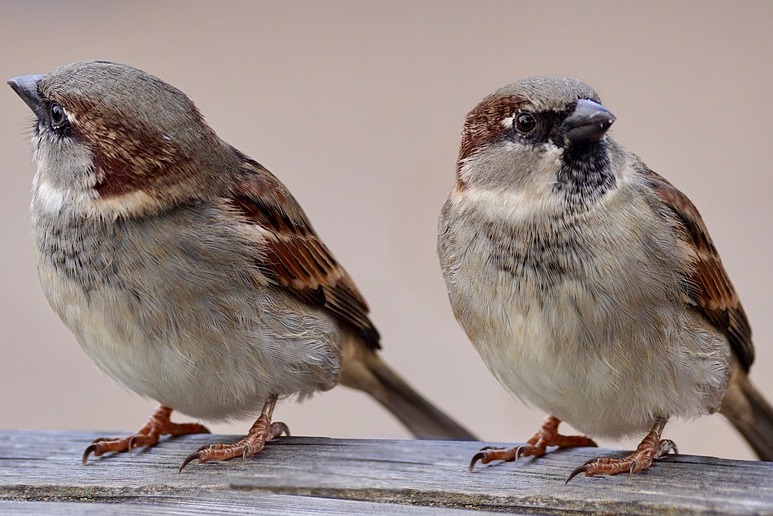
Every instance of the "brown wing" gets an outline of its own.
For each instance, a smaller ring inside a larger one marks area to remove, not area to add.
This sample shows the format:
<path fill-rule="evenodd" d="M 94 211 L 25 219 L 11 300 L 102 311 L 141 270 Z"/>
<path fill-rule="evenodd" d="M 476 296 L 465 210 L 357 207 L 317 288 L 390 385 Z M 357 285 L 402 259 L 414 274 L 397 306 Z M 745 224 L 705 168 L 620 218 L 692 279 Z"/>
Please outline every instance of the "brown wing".
<path fill-rule="evenodd" d="M 718 253 L 709 235 L 706 227 L 697 209 L 685 195 L 663 178 L 647 168 L 643 174 L 651 187 L 677 221 L 681 230 L 680 236 L 695 252 L 693 263 L 684 285 L 685 292 L 690 300 L 703 315 L 718 329 L 726 335 L 734 353 L 747 372 L 754 359 L 754 350 L 751 338 L 751 328 L 738 296 L 722 264 Z"/>
<path fill-rule="evenodd" d="M 374 349 L 380 348 L 378 332 L 368 316 L 368 308 L 365 300 L 346 271 L 341 267 L 315 232 L 300 206 L 285 186 L 266 169 L 256 162 L 236 151 L 242 159 L 238 183 L 230 200 L 232 206 L 250 222 L 260 226 L 265 232 L 264 253 L 257 264 L 261 271 L 271 283 L 285 288 L 307 303 L 324 308 L 341 321 L 352 327 Z"/>

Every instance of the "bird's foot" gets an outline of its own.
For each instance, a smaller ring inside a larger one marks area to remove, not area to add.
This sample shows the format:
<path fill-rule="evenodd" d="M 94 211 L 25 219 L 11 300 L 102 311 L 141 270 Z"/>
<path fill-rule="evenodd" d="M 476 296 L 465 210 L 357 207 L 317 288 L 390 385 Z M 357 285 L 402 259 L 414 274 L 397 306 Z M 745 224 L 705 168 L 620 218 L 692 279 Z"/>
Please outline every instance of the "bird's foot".
<path fill-rule="evenodd" d="M 510 448 L 504 448 L 486 447 L 480 450 L 472 459 L 469 467 L 471 472 L 478 461 L 484 464 L 497 460 L 508 462 L 517 460 L 521 457 L 540 457 L 544 455 L 548 446 L 569 447 L 596 447 L 597 445 L 593 440 L 585 436 L 566 436 L 558 433 L 558 427 L 561 421 L 553 416 L 549 416 L 542 425 L 538 431 L 526 444 Z"/>
<path fill-rule="evenodd" d="M 277 400 L 277 396 L 271 396 L 264 406 L 260 416 L 243 439 L 231 444 L 217 443 L 205 446 L 188 456 L 183 462 L 178 471 L 181 472 L 187 465 L 195 460 L 199 464 L 213 460 L 219 460 L 223 461 L 238 457 L 247 458 L 260 452 L 267 442 L 274 440 L 283 434 L 290 436 L 289 427 L 284 423 L 271 421 L 273 410 Z"/>
<path fill-rule="evenodd" d="M 626 457 L 618 459 L 610 458 L 599 458 L 588 461 L 574 470 L 569 476 L 565 483 L 567 483 L 578 474 L 583 473 L 587 476 L 602 475 L 613 475 L 621 473 L 637 473 L 650 467 L 654 460 L 668 455 L 671 451 L 678 453 L 675 443 L 670 440 L 660 438 L 661 429 L 654 428 L 642 441 L 634 452 Z"/>
<path fill-rule="evenodd" d="M 209 433 L 208 429 L 199 423 L 173 423 L 170 419 L 172 408 L 162 405 L 153 414 L 147 424 L 134 434 L 120 438 L 97 438 L 84 452 L 82 460 L 85 465 L 90 455 L 100 456 L 106 453 L 131 452 L 134 448 L 145 447 L 151 447 L 157 444 L 160 438 L 165 435 L 176 436 L 200 433 Z"/>
<path fill-rule="evenodd" d="M 244 438 L 234 443 L 229 444 L 219 443 L 204 446 L 186 458 L 180 467 L 178 472 L 182 471 L 187 465 L 195 460 L 199 464 L 213 460 L 219 460 L 223 461 L 238 457 L 247 458 L 260 452 L 268 441 L 272 441 L 284 433 L 289 436 L 289 429 L 285 423 L 279 422 L 270 422 L 266 415 L 262 414 Z"/>

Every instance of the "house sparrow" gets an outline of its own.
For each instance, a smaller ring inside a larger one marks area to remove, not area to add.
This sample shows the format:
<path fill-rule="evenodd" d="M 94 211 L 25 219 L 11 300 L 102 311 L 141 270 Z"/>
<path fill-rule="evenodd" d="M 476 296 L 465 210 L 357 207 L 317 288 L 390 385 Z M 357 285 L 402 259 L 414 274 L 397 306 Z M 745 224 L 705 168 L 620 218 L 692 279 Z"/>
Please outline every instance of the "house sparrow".
<path fill-rule="evenodd" d="M 748 320 L 699 213 L 687 197 L 606 134 L 614 119 L 590 86 L 571 78 L 544 77 L 521 80 L 487 97 L 469 113 L 463 130 L 455 185 L 442 210 L 439 223 L 438 251 L 454 314 L 494 376 L 514 395 L 551 415 L 527 444 L 509 449 L 482 449 L 470 463 L 543 456 L 547 447 L 596 446 L 588 436 L 561 436 L 557 425 L 564 420 L 586 435 L 615 438 L 649 432 L 633 454 L 621 459 L 600 458 L 585 463 L 568 476 L 639 472 L 676 447 L 661 436 L 665 424 L 671 417 L 692 418 L 721 411 L 763 460 L 773 460 L 773 410 L 746 376 L 755 357 Z"/>
<path fill-rule="evenodd" d="M 160 436 L 207 432 L 202 425 L 170 422 L 172 409 L 205 420 L 226 420 L 261 413 L 246 437 L 235 444 L 212 444 L 193 453 L 181 464 L 253 455 L 288 428 L 271 419 L 277 399 L 295 395 L 302 398 L 340 383 L 370 394 L 420 438 L 474 439 L 473 435 L 419 395 L 378 357 L 379 334 L 368 316 L 367 304 L 352 280 L 328 250 L 287 188 L 263 166 L 220 139 L 185 93 L 138 69 L 110 62 L 90 61 L 66 65 L 47 75 L 17 77 L 7 82 L 36 114 L 33 142 L 37 170 L 33 185 L 31 215 L 39 275 L 47 300 L 99 368 L 126 387 L 161 404 L 147 425 L 129 437 L 96 440 L 82 458 L 157 444 Z"/>

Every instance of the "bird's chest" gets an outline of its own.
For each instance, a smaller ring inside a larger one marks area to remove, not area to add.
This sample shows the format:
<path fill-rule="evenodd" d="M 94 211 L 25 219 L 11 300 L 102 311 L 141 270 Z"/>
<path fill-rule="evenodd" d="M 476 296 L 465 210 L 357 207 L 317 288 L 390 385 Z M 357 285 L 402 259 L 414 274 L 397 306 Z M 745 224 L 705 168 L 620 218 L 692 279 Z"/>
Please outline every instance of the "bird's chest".
<path fill-rule="evenodd" d="M 41 282 L 49 302 L 99 368 L 130 389 L 190 415 L 218 419 L 234 417 L 260 406 L 268 394 L 309 393 L 334 386 L 340 371 L 338 342 L 341 337 L 338 325 L 324 311 L 307 309 L 288 293 L 261 285 L 253 274 L 254 266 L 244 244 L 226 224 L 207 224 L 206 213 L 199 209 L 196 213 L 178 213 L 146 223 L 125 221 L 104 226 L 87 220 L 69 225 L 62 216 L 32 215 Z"/>
<path fill-rule="evenodd" d="M 468 332 L 480 336 L 505 332 L 521 341 L 534 329 L 560 322 L 570 313 L 575 317 L 582 314 L 589 306 L 586 299 L 594 291 L 602 291 L 607 288 L 598 281 L 595 263 L 596 243 L 575 236 L 580 232 L 577 227 L 562 220 L 556 220 L 540 225 L 507 226 L 501 223 L 486 221 L 454 229 L 457 251 L 449 259 L 447 279 L 453 306 L 457 307 L 457 317 Z"/>
<path fill-rule="evenodd" d="M 84 351 L 110 376 L 138 391 L 146 390 L 141 384 L 151 373 L 171 366 L 194 368 L 202 359 L 197 346 L 184 347 L 184 342 L 215 342 L 216 329 L 243 315 L 238 305 L 229 306 L 227 277 L 233 285 L 240 277 L 231 269 L 237 265 L 218 264 L 208 268 L 196 266 L 207 257 L 206 246 L 197 240 L 182 216 L 171 218 L 157 217 L 155 222 L 120 220 L 101 221 L 62 209 L 55 213 L 33 209 L 33 230 L 39 275 L 44 292 L 51 306 L 77 338 Z M 226 299 L 218 305 L 207 292 L 221 292 Z M 202 269 L 214 271 L 210 274 L 201 273 Z"/>
<path fill-rule="evenodd" d="M 33 215 L 33 235 L 37 257 L 38 271 L 44 293 L 49 303 L 65 324 L 75 335 L 84 349 L 100 366 L 114 362 L 115 357 L 133 358 L 141 354 L 131 345 L 138 340 L 133 334 L 137 331 L 144 307 L 142 293 L 136 288 L 141 275 L 130 275 L 126 254 L 120 250 L 120 240 L 109 225 L 89 223 L 64 214 L 58 215 L 39 213 Z M 113 376 L 124 376 L 122 372 L 115 372 Z"/>
<path fill-rule="evenodd" d="M 631 232 L 614 230 L 581 217 L 558 217 L 539 224 L 508 225 L 480 221 L 453 229 L 456 252 L 452 254 L 446 268 L 449 291 L 457 318 L 495 376 L 513 391 L 528 399 L 540 398 L 540 393 L 575 385 L 585 376 L 583 371 L 607 368 L 619 355 L 624 331 L 638 332 L 643 327 L 621 323 L 624 319 L 635 319 L 642 304 L 662 303 L 661 299 L 643 299 L 658 290 L 643 285 L 650 279 L 642 278 L 631 288 L 630 276 L 640 270 L 635 253 L 624 253 L 619 251 L 630 247 Z"/>
<path fill-rule="evenodd" d="M 244 274 L 237 271 L 244 263 L 227 252 L 219 253 L 212 250 L 228 240 L 228 235 L 213 234 L 209 239 L 198 236 L 207 230 L 194 231 L 194 223 L 186 219 L 186 214 L 165 217 L 158 216 L 152 221 L 111 220 L 103 221 L 63 210 L 56 213 L 33 209 L 33 235 L 41 284 L 51 305 L 88 351 L 98 342 L 104 347 L 115 341 L 123 341 L 124 348 L 139 340 L 150 341 L 176 337 L 180 328 L 198 327 L 194 322 L 208 320 L 220 314 L 207 294 L 213 292 L 228 293 L 229 287 L 238 286 Z M 197 319 L 189 315 L 198 311 L 209 314 L 209 318 Z M 231 248 L 238 248 L 238 243 L 231 238 Z"/>

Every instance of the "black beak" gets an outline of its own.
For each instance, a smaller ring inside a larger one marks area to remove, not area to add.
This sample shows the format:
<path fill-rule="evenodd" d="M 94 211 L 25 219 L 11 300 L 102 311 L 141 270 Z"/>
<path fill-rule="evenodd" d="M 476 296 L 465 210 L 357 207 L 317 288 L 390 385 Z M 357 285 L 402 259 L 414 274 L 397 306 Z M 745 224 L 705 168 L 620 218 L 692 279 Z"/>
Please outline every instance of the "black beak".
<path fill-rule="evenodd" d="M 598 103 L 587 99 L 579 99 L 577 103 L 575 110 L 565 119 L 561 127 L 564 138 L 564 142 L 567 147 L 574 144 L 587 143 L 591 143 L 600 140 L 606 133 L 616 118 L 611 112 Z"/>
<path fill-rule="evenodd" d="M 38 91 L 38 83 L 47 75 L 29 75 L 14 78 L 6 81 L 11 87 L 22 99 L 30 108 L 39 119 L 45 118 L 46 114 L 45 103 L 43 98 Z"/>

